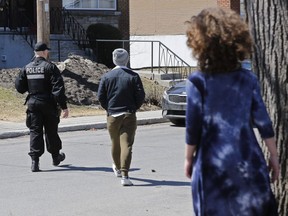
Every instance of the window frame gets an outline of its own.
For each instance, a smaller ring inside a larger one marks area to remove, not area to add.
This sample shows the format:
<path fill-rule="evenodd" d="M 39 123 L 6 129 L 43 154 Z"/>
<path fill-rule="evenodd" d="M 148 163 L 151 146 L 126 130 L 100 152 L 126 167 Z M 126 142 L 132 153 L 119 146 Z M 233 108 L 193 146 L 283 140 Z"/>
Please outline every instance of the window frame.
<path fill-rule="evenodd" d="M 96 8 L 97 7 L 93 8 L 81 8 L 65 7 L 63 3 L 63 0 L 62 0 L 62 4 L 65 9 L 68 10 L 87 10 L 85 11 L 89 10 L 92 11 L 90 10 L 97 11 L 115 11 L 117 10 L 118 0 L 114 0 L 114 7 L 112 8 L 98 8 L 100 7 Z M 93 0 L 98 2 L 98 7 L 99 5 L 99 1 L 101 0 Z M 82 1 L 84 0 L 80 0 L 78 1 Z"/>

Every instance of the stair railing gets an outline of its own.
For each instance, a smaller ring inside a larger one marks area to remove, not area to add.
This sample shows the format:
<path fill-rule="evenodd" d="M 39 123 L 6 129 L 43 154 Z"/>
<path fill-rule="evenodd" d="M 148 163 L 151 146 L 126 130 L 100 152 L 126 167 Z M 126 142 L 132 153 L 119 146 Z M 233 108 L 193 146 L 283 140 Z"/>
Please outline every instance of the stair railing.
<path fill-rule="evenodd" d="M 102 42 L 118 42 L 122 43 L 122 48 L 128 47 L 124 45 L 128 43 L 129 48 L 131 43 L 150 43 L 151 45 L 150 53 L 149 55 L 151 58 L 150 62 L 150 66 L 152 74 L 154 73 L 155 69 L 157 70 L 160 75 L 161 72 L 165 74 L 175 74 L 175 73 L 180 75 L 181 79 L 186 79 L 192 71 L 192 67 L 185 61 L 169 48 L 160 41 L 146 40 L 111 40 L 97 39 L 96 42 L 96 46 L 97 48 L 97 43 Z M 155 63 L 155 57 L 157 58 L 158 55 L 158 59 Z M 158 53 L 156 52 L 157 48 L 158 45 Z M 97 52 L 95 55 L 98 56 Z M 156 48 L 155 50 L 155 46 L 156 44 Z"/>
<path fill-rule="evenodd" d="M 192 68 L 188 63 L 181 58 L 174 52 L 161 42 L 160 41 L 156 41 L 159 43 L 159 59 L 160 57 L 159 64 L 159 70 L 160 70 L 167 74 L 170 72 L 175 72 L 182 75 L 180 76 L 184 79 L 188 77 L 191 72 Z"/>
<path fill-rule="evenodd" d="M 89 41 L 86 34 L 86 30 L 84 28 L 69 11 L 64 8 L 61 9 L 57 8 L 51 8 L 50 15 L 50 20 L 52 29 L 50 30 L 53 32 L 61 32 L 70 36 L 72 40 L 74 40 L 80 48 L 84 50 L 89 47 Z"/>
<path fill-rule="evenodd" d="M 30 46 L 32 48 L 33 48 L 35 43 L 36 43 L 36 30 L 35 26 L 25 14 L 21 12 L 19 12 L 17 16 L 18 16 L 17 23 L 15 30 L 17 31 L 17 33 L 21 35 Z"/>
<path fill-rule="evenodd" d="M 151 45 L 150 58 L 151 56 L 151 71 L 153 75 L 155 69 L 158 70 L 158 73 L 173 74 L 178 73 L 183 80 L 191 73 L 192 67 L 186 62 L 182 59 L 174 52 L 161 42 L 159 41 L 133 40 L 112 40 L 98 39 L 95 41 L 91 41 L 87 36 L 86 31 L 82 25 L 77 21 L 69 11 L 64 8 L 61 9 L 57 8 L 52 8 L 50 12 L 50 18 L 51 26 L 56 29 L 50 30 L 56 32 L 62 32 L 70 36 L 72 40 L 76 41 L 79 48 L 86 51 L 86 48 L 91 48 L 91 43 L 96 44 L 96 48 L 94 47 L 96 58 L 98 57 L 97 48 L 99 42 L 121 42 L 123 48 L 130 47 L 131 43 L 150 43 Z M 158 56 L 158 66 L 154 58 Z M 158 49 L 153 47 L 157 44 Z M 59 45 L 61 40 L 59 40 L 58 43 Z M 60 52 L 58 55 L 60 59 Z M 158 53 L 156 55 L 156 49 Z"/>

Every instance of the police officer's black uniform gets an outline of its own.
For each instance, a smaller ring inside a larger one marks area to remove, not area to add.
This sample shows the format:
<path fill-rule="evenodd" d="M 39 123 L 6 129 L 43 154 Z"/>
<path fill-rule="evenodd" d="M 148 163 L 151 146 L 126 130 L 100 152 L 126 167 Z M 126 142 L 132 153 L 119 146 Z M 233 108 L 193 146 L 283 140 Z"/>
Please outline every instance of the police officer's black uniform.
<path fill-rule="evenodd" d="M 58 133 L 58 126 L 60 119 L 60 114 L 58 106 L 63 110 L 67 108 L 64 83 L 63 79 L 57 66 L 49 62 L 44 57 L 36 57 L 33 61 L 21 69 L 20 73 L 15 82 L 15 86 L 18 92 L 23 93 L 28 92 L 29 93 L 26 99 L 27 107 L 27 115 L 26 124 L 30 131 L 30 150 L 29 154 L 32 159 L 32 171 L 39 171 L 39 158 L 44 152 L 43 127 L 45 131 L 45 138 L 47 151 L 52 154 L 53 164 L 57 166 L 65 157 L 64 153 L 58 153 L 62 147 L 62 143 Z M 36 44 L 35 49 L 40 44 Z M 45 43 L 46 49 L 49 49 Z M 34 163 L 37 163 L 36 168 Z"/>

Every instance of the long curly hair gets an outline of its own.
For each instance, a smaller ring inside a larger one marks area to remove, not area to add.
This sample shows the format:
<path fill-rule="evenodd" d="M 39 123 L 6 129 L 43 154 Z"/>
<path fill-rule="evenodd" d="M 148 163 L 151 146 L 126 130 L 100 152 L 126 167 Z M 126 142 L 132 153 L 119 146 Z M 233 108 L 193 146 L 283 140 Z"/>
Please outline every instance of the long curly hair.
<path fill-rule="evenodd" d="M 240 67 L 239 61 L 250 58 L 252 50 L 252 39 L 247 25 L 235 11 L 219 8 L 208 8 L 201 11 L 197 16 L 193 16 L 189 21 L 186 21 L 187 27 L 186 35 L 187 37 L 187 46 L 192 49 L 192 55 L 198 60 L 198 64 L 202 72 L 211 73 L 219 73 L 230 72 Z"/>

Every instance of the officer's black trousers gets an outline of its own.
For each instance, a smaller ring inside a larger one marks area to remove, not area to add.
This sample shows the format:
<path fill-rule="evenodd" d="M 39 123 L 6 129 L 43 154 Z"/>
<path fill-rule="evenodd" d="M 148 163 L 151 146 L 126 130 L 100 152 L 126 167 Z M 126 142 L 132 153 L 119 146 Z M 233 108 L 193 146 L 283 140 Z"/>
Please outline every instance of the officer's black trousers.
<path fill-rule="evenodd" d="M 53 100 L 40 100 L 32 97 L 31 96 L 27 102 L 28 104 L 26 124 L 30 131 L 30 150 L 29 154 L 32 159 L 37 159 L 44 153 L 44 149 L 43 128 L 45 135 L 45 139 L 47 151 L 53 155 L 58 155 L 59 151 L 62 147 L 62 143 L 58 133 L 59 115 L 58 110 L 56 104 Z"/>

